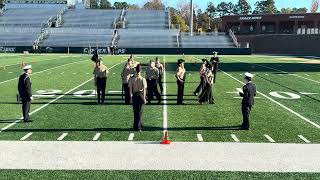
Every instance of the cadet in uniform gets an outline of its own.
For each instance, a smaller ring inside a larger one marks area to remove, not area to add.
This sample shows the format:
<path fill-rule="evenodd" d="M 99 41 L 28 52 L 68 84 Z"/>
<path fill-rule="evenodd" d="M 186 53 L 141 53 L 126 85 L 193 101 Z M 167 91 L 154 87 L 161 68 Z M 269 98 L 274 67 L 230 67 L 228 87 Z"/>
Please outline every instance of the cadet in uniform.
<path fill-rule="evenodd" d="M 209 63 L 208 65 L 207 63 L 206 68 L 204 75 L 204 88 L 200 96 L 199 97 L 199 103 L 202 104 L 206 102 L 209 102 L 209 104 L 214 104 L 214 100 L 212 92 L 213 81 L 213 77 L 212 70 L 211 72 L 212 67 Z"/>
<path fill-rule="evenodd" d="M 159 76 L 159 70 L 155 67 L 155 63 L 154 62 L 150 62 L 150 66 L 147 68 L 146 72 L 146 76 L 148 88 L 147 98 L 148 100 L 148 104 L 151 104 L 151 100 L 153 100 L 153 99 L 154 94 L 157 98 L 158 102 L 159 105 L 161 102 L 161 96 L 159 92 L 158 93 L 157 84 Z"/>
<path fill-rule="evenodd" d="M 156 59 L 155 67 L 158 68 L 159 72 L 159 75 L 158 82 L 161 94 L 163 94 L 163 84 L 162 80 L 164 72 L 164 68 L 163 64 L 161 64 L 159 59 L 157 56 Z"/>
<path fill-rule="evenodd" d="M 208 64 L 208 61 L 206 59 L 202 59 L 202 63 L 203 62 L 201 66 L 199 71 L 200 77 L 200 83 L 194 92 L 194 95 L 197 96 L 200 92 L 201 91 L 203 90 L 205 85 L 204 80 L 204 78 L 206 70 L 206 64 Z"/>
<path fill-rule="evenodd" d="M 32 99 L 33 100 L 31 88 L 32 83 L 31 82 L 30 76 L 32 73 L 32 66 L 30 65 L 26 65 L 28 66 L 23 67 L 24 73 L 20 75 L 18 85 L 18 90 L 20 98 L 20 99 L 22 102 L 23 121 L 26 122 L 32 122 L 29 115 L 31 103 Z"/>
<path fill-rule="evenodd" d="M 219 64 L 220 60 L 218 56 L 217 57 L 218 53 L 217 52 L 213 52 L 213 56 L 210 61 L 212 66 L 212 72 L 214 77 L 213 79 L 213 83 L 217 82 L 216 81 L 217 72 L 219 67 Z"/>
<path fill-rule="evenodd" d="M 247 130 L 249 130 L 249 118 L 252 106 L 254 105 L 254 98 L 256 95 L 256 86 L 252 82 L 253 75 L 252 74 L 247 72 L 246 74 L 245 72 L 245 83 L 246 83 L 243 87 L 243 93 L 241 92 L 239 93 L 242 98 L 243 96 L 242 105 L 242 112 L 243 118 L 242 129 Z"/>
<path fill-rule="evenodd" d="M 184 66 L 184 62 L 186 62 L 182 59 L 179 59 L 178 62 L 178 66 L 176 76 L 178 89 L 177 87 L 177 103 L 178 105 L 182 105 L 183 103 L 184 90 L 185 76 L 186 71 Z"/>
<path fill-rule="evenodd" d="M 132 67 L 132 59 L 129 58 L 127 63 L 124 68 L 121 74 L 122 80 L 123 85 L 122 86 L 124 91 L 125 97 L 125 104 L 130 104 L 131 98 L 130 100 L 131 96 L 130 98 L 128 83 L 134 69 Z"/>
<path fill-rule="evenodd" d="M 141 76 L 141 73 L 142 67 L 139 63 L 136 68 L 136 73 L 129 81 L 129 88 L 130 96 L 132 97 L 132 101 L 134 114 L 134 122 L 133 127 L 135 131 L 142 131 L 143 125 L 142 117 L 143 111 L 143 107 L 146 102 L 146 96 L 147 84 L 146 79 Z"/>
<path fill-rule="evenodd" d="M 101 58 L 99 58 L 94 69 L 94 73 L 93 71 L 96 87 L 97 87 L 98 101 L 99 104 L 103 104 L 105 100 L 105 94 L 106 86 L 107 76 L 109 72 L 108 69 L 103 63 Z"/>

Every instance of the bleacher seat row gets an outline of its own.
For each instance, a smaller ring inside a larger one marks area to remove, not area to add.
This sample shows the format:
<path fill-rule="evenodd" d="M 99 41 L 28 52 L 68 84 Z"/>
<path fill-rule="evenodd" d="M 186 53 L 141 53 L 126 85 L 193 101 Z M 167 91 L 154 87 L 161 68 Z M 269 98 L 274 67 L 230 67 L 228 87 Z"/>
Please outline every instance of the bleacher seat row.
<path fill-rule="evenodd" d="M 58 27 L 44 27 L 50 17 L 56 17 L 65 5 L 61 4 L 54 5 L 42 4 L 44 5 L 30 4 L 8 4 L 6 12 L 0 18 L 0 46 L 32 46 L 35 41 L 43 31 L 49 32 L 47 36 L 39 42 L 39 46 L 52 47 L 105 47 L 109 46 L 113 43 L 120 48 L 175 48 L 180 47 L 191 48 L 234 47 L 233 43 L 227 35 L 209 36 L 181 36 L 179 30 L 175 29 L 169 29 L 169 12 L 161 10 L 126 10 L 124 14 L 124 29 L 114 29 L 114 24 L 119 20 L 123 10 L 117 10 L 68 9 L 62 16 L 62 24 Z"/>

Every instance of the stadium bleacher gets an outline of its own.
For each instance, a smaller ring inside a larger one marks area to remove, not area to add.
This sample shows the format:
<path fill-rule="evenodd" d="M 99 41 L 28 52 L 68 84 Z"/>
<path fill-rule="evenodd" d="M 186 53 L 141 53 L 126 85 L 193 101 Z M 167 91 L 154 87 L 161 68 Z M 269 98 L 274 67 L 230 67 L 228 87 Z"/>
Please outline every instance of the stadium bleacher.
<path fill-rule="evenodd" d="M 44 46 L 55 47 L 90 47 L 88 46 L 94 47 L 98 46 L 99 47 L 103 47 L 110 46 L 112 39 L 113 35 L 113 31 L 112 29 L 108 29 L 80 28 L 50 28 L 49 35 L 42 45 Z"/>
<path fill-rule="evenodd" d="M 75 9 L 73 10 L 71 9 L 66 12 L 63 17 L 64 21 L 63 27 L 73 27 L 94 28 L 102 28 L 109 29 L 113 28 L 113 24 L 116 19 L 120 16 L 121 12 L 121 10 L 92 10 L 83 9 L 79 10 Z"/>
<path fill-rule="evenodd" d="M 0 46 L 32 46 L 33 43 L 39 35 L 41 31 L 41 28 L 16 27 L 6 27 L 0 26 Z"/>
<path fill-rule="evenodd" d="M 235 45 L 232 41 L 229 36 L 227 36 L 224 34 L 218 33 L 220 34 L 213 34 L 208 36 L 206 35 L 197 35 L 193 36 L 185 35 L 181 36 L 181 44 L 183 48 L 195 48 L 193 47 L 202 48 L 210 48 L 214 47 L 225 48 L 234 48 L 235 46 Z"/>
<path fill-rule="evenodd" d="M 54 17 L 65 5 L 61 4 L 16 4 L 7 4 L 6 9 L 2 16 L 0 16 L 0 46 L 32 46 L 37 38 L 38 38 L 42 31 L 42 27 L 46 25 L 50 17 Z"/>
<path fill-rule="evenodd" d="M 161 29 L 153 29 L 152 31 L 145 29 L 125 29 L 117 31 L 119 32 L 119 34 L 120 38 L 118 42 L 117 46 L 121 48 L 140 48 L 144 47 L 149 48 L 175 48 L 178 46 L 177 43 L 177 38 L 179 35 L 179 31 L 177 30 Z M 139 39 L 138 41 L 136 40 Z"/>
<path fill-rule="evenodd" d="M 63 4 L 8 4 L 7 9 L 2 17 L 0 15 L 0 45 L 5 46 L 31 46 L 35 43 L 43 47 L 107 47 L 115 44 L 119 48 L 235 48 L 234 44 L 229 37 L 224 34 L 192 36 L 181 34 L 179 29 L 170 29 L 169 11 L 165 10 L 111 10 L 77 9 L 69 9 L 62 13 L 61 10 L 66 6 Z M 61 14 L 62 19 L 61 24 L 59 23 L 57 27 L 52 27 L 46 26 L 50 17 L 56 17 Z M 47 32 L 47 34 L 40 36 L 42 32 Z M 125 26 L 116 26 L 120 23 Z"/>
<path fill-rule="evenodd" d="M 168 29 L 168 23 L 166 17 L 166 13 L 168 12 L 161 10 L 128 10 L 125 17 L 127 24 L 127 28 L 132 29 Z"/>

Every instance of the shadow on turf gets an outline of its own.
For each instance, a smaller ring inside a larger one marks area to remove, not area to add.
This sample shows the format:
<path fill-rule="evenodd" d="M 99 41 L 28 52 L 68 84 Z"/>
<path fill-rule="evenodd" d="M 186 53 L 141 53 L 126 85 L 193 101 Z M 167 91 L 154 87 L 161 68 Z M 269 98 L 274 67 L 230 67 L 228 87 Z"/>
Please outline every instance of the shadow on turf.
<path fill-rule="evenodd" d="M 134 130 L 131 128 L 81 128 L 40 128 L 30 128 L 26 129 L 9 129 L 4 132 L 131 132 Z M 241 130 L 241 126 L 221 126 L 219 127 L 175 127 L 169 128 L 166 130 L 171 131 L 192 131 L 211 130 L 211 131 L 218 130 Z M 159 127 L 145 126 L 142 130 L 146 132 L 157 131 L 163 131 L 163 127 Z"/>
<path fill-rule="evenodd" d="M 266 67 L 268 67 L 278 69 L 282 71 L 291 72 L 319 72 L 320 68 L 320 64 L 313 64 L 291 63 L 256 63 L 257 65 L 250 64 L 239 62 L 237 62 L 223 63 L 223 58 L 222 61 L 219 65 L 219 67 L 223 69 L 226 72 L 238 72 L 242 71 L 244 72 L 248 71 L 263 72 L 273 72 L 277 73 L 280 71 L 267 69 Z M 202 63 L 193 64 L 195 63 L 185 63 L 185 67 L 188 73 L 189 72 L 198 72 L 200 68 L 201 64 Z M 171 62 L 167 63 L 166 64 L 166 71 L 168 72 L 175 73 L 177 69 L 177 63 Z M 267 66 L 265 67 L 259 67 L 258 65 L 263 66 Z"/>
<path fill-rule="evenodd" d="M 0 123 L 7 123 L 5 124 L 10 123 L 14 123 L 14 122 L 18 123 L 22 123 L 22 121 L 16 122 L 16 121 L 20 119 L 8 119 L 6 120 L 0 120 Z"/>

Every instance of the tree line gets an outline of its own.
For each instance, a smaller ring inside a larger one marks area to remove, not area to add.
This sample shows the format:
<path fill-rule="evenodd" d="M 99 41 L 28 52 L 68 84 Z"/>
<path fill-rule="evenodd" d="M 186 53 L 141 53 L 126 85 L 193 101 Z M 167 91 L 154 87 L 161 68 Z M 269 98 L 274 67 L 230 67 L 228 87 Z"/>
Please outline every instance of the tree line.
<path fill-rule="evenodd" d="M 194 19 L 194 31 L 212 31 L 215 29 L 221 29 L 221 19 L 220 17 L 228 15 L 238 15 L 261 14 L 275 14 L 282 13 L 286 14 L 301 13 L 307 13 L 308 9 L 304 7 L 305 8 L 283 8 L 279 10 L 275 5 L 275 0 L 261 0 L 256 2 L 253 7 L 249 4 L 247 0 L 239 0 L 235 3 L 229 2 L 222 2 L 218 4 L 214 4 L 213 2 L 209 2 L 206 9 L 202 10 L 197 8 L 197 4 L 194 4 L 193 21 Z M 171 18 L 171 24 L 179 25 L 181 30 L 185 32 L 189 31 L 190 11 L 190 2 L 180 2 L 176 8 L 172 7 L 166 7 L 162 0 L 149 0 L 141 7 L 135 4 L 130 4 L 126 2 L 116 2 L 112 5 L 108 0 L 100 0 L 98 5 L 97 0 L 90 0 L 90 8 L 97 9 L 145 9 L 160 10 L 169 9 Z"/>

